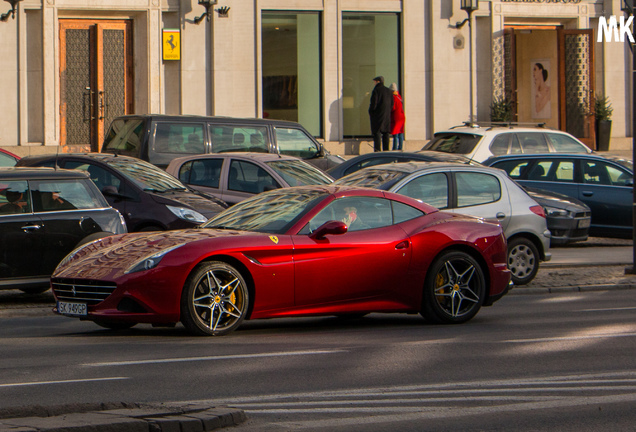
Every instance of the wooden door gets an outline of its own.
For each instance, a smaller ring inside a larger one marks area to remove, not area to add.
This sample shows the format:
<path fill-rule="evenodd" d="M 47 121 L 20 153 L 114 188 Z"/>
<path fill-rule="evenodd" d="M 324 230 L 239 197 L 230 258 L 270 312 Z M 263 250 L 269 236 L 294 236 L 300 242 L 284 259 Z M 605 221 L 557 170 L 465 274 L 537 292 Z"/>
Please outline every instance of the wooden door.
<path fill-rule="evenodd" d="M 572 30 L 558 29 L 559 48 L 559 84 L 560 128 L 576 137 L 591 149 L 596 149 L 595 141 L 594 106 L 595 99 L 594 58 L 594 40 L 593 29 L 581 30 Z"/>
<path fill-rule="evenodd" d="M 60 142 L 65 151 L 100 151 L 106 129 L 116 116 L 133 113 L 132 98 L 133 71 L 132 66 L 132 24 L 130 20 L 60 20 L 60 115 L 61 121 Z"/>

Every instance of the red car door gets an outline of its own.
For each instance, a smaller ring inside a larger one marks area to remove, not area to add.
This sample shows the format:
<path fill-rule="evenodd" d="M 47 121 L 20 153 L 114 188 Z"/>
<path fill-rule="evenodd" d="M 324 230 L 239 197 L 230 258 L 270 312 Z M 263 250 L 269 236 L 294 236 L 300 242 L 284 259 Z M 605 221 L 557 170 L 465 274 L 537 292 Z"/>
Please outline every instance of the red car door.
<path fill-rule="evenodd" d="M 357 220 L 352 222 L 350 218 L 346 223 L 350 224 L 348 233 L 338 235 L 327 235 L 323 240 L 300 234 L 293 237 L 294 244 L 295 280 L 295 303 L 296 307 L 362 300 L 386 302 L 387 306 L 382 308 L 390 309 L 395 297 L 393 293 L 403 285 L 406 279 L 411 256 L 410 239 L 400 227 L 392 224 L 391 208 L 389 200 L 370 197 L 354 197 L 335 200 L 312 220 L 315 229 L 325 220 L 340 220 L 338 209 L 352 208 L 348 204 L 354 204 L 357 209 Z"/>

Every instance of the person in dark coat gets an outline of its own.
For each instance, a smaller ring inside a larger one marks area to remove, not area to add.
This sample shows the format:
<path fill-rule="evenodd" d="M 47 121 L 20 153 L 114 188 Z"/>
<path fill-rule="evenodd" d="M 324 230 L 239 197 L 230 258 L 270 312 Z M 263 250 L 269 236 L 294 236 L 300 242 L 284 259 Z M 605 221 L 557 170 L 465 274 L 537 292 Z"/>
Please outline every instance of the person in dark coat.
<path fill-rule="evenodd" d="M 378 76 L 373 79 L 375 86 L 371 95 L 369 110 L 371 129 L 374 141 L 374 151 L 388 151 L 391 134 L 391 113 L 393 105 L 393 92 L 384 85 L 384 77 Z"/>

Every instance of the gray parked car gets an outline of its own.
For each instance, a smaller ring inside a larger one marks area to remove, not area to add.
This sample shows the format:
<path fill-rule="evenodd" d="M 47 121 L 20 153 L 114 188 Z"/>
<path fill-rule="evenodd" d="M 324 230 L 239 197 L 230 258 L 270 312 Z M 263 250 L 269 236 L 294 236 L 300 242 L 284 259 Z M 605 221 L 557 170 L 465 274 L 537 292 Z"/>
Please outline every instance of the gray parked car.
<path fill-rule="evenodd" d="M 442 210 L 498 220 L 504 230 L 508 243 L 508 265 L 511 271 L 513 282 L 518 285 L 528 284 L 536 275 L 540 262 L 552 259 L 549 250 L 551 234 L 547 227 L 544 208 L 534 200 L 502 170 L 470 165 L 435 162 L 409 162 L 407 163 L 382 165 L 366 168 L 337 180 L 335 184 L 373 187 L 398 193 L 421 200 Z"/>
<path fill-rule="evenodd" d="M 166 172 L 178 178 L 182 182 L 192 188 L 221 199 L 231 205 L 235 204 L 258 193 L 283 187 L 310 185 L 324 185 L 334 182 L 331 177 L 315 167 L 296 157 L 264 153 L 228 153 L 188 156 L 174 159 L 169 165 Z"/>

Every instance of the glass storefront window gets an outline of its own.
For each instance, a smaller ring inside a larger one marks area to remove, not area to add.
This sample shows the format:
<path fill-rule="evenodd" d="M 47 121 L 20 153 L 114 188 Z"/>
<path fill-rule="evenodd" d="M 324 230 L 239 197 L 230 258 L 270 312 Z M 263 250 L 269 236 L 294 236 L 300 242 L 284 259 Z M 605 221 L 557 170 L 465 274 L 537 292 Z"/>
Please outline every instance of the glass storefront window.
<path fill-rule="evenodd" d="M 320 35 L 320 12 L 297 12 L 263 11 L 262 16 L 262 109 L 264 118 L 287 120 L 299 122 L 314 136 L 320 136 L 322 129 L 322 109 Z"/>
<path fill-rule="evenodd" d="M 394 13 L 365 14 L 359 13 L 343 13 L 342 24 L 343 93 L 342 97 L 344 130 L 344 137 L 370 136 L 371 132 L 368 112 L 370 97 L 374 85 L 373 78 L 380 75 L 385 77 L 385 84 L 388 88 L 392 82 L 397 83 L 401 94 L 399 63 L 400 56 L 399 25 L 399 15 Z"/>

